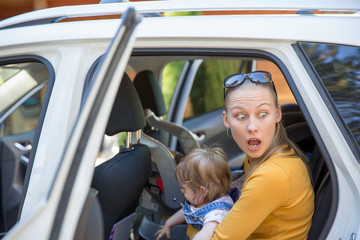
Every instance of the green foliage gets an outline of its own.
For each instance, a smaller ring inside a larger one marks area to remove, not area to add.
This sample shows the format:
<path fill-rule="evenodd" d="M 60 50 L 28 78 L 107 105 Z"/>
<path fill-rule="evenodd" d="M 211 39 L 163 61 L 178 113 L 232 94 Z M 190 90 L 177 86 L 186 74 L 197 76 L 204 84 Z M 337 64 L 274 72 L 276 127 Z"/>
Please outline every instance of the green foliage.
<path fill-rule="evenodd" d="M 127 133 L 125 132 L 120 132 L 122 133 L 118 133 L 118 146 L 125 146 L 125 141 Z"/>
<path fill-rule="evenodd" d="M 224 107 L 223 85 L 223 81 L 225 77 L 231 74 L 236 73 L 241 69 L 241 65 L 242 61 L 238 60 L 205 60 L 201 65 L 196 75 L 192 90 L 190 94 L 191 100 L 192 108 L 194 115 L 193 117 Z"/>
<path fill-rule="evenodd" d="M 190 115 L 185 118 L 192 118 L 223 107 L 224 106 L 223 85 L 223 81 L 225 77 L 231 74 L 236 73 L 247 67 L 246 62 L 239 60 L 204 60 L 200 66 L 196 74 L 192 89 L 190 94 L 191 104 L 187 106 L 190 114 Z M 162 82 L 162 89 L 167 109 L 168 109 L 179 77 L 186 61 L 174 61 L 167 64 L 163 69 Z"/>
<path fill-rule="evenodd" d="M 179 77 L 182 69 L 185 63 L 185 61 L 173 61 L 166 65 L 163 70 L 162 77 L 162 90 L 167 110 L 169 109 L 169 106 Z"/>

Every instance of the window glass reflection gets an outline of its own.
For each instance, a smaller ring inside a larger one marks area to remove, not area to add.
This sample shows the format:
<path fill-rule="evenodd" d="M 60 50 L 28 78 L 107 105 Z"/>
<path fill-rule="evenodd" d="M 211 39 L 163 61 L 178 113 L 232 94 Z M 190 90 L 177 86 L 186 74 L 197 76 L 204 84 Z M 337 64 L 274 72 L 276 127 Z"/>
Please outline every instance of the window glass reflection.
<path fill-rule="evenodd" d="M 301 43 L 301 45 L 314 67 L 334 101 L 342 117 L 359 145 L 360 147 L 360 48 L 356 47 L 330 44 L 316 43 Z"/>

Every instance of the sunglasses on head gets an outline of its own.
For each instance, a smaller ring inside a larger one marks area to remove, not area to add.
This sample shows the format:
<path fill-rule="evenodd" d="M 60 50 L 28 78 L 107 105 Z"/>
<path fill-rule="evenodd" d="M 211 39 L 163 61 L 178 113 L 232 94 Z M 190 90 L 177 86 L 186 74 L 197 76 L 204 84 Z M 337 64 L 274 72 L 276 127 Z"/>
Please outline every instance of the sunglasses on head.
<path fill-rule="evenodd" d="M 234 74 L 229 76 L 224 79 L 224 97 L 225 95 L 225 88 L 233 88 L 240 85 L 247 79 L 255 83 L 272 83 L 273 85 L 272 77 L 270 73 L 266 71 L 254 71 L 247 74 Z"/>
<path fill-rule="evenodd" d="M 225 78 L 224 83 L 224 87 L 228 88 L 232 88 L 242 84 L 246 79 L 248 79 L 253 82 L 256 83 L 272 83 L 272 77 L 270 73 L 265 71 L 255 71 L 247 74 L 234 74 L 229 76 Z"/>

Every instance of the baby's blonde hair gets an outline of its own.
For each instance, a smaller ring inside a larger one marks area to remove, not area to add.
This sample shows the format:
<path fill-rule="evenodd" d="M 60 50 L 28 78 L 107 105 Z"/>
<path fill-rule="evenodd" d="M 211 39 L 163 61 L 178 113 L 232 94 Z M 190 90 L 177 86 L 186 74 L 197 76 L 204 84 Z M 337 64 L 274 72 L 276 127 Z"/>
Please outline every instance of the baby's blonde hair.
<path fill-rule="evenodd" d="M 175 176 L 177 180 L 181 185 L 190 187 L 194 193 L 197 193 L 201 186 L 205 187 L 208 191 L 208 193 L 204 200 L 208 202 L 211 202 L 229 193 L 231 177 L 230 176 L 230 169 L 227 162 L 227 157 L 224 151 L 218 147 L 213 147 L 215 148 L 195 149 L 189 152 L 176 167 Z"/>

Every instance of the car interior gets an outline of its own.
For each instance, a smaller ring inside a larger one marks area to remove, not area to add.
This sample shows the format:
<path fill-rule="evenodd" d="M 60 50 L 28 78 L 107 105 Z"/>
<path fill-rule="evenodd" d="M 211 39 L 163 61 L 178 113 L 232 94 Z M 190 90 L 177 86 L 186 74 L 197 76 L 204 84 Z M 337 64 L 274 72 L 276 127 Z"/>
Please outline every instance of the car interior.
<path fill-rule="evenodd" d="M 200 61 L 195 57 L 154 57 L 150 67 L 149 58 L 136 56 L 130 59 L 126 74 L 132 79 L 133 85 L 137 92 L 137 96 L 142 106 L 136 107 L 141 110 L 146 120 L 146 124 L 142 128 L 142 133 L 139 142 L 149 148 L 151 153 L 151 169 L 147 175 L 143 173 L 137 176 L 144 175 L 149 176 L 145 182 L 136 210 L 132 208 L 132 212 L 136 212 L 136 219 L 133 219 L 131 237 L 137 239 L 155 239 L 154 235 L 161 224 L 179 208 L 179 203 L 183 198 L 174 176 L 174 172 L 176 165 L 183 155 L 193 148 L 217 144 L 204 141 L 194 123 L 201 125 L 203 117 L 218 115 L 210 121 L 219 122 L 219 114 L 221 118 L 221 108 L 187 119 L 184 116 L 182 124 L 172 122 L 168 119 L 175 118 L 169 115 L 169 105 L 165 103 L 162 85 L 166 85 L 164 73 L 167 66 L 182 60 L 182 72 L 178 73 L 177 88 L 180 81 L 187 81 L 194 87 L 198 71 L 202 71 L 201 66 L 207 59 L 203 56 Z M 276 87 L 280 86 L 279 99 L 282 103 L 283 123 L 290 139 L 296 143 L 304 152 L 308 158 L 316 197 L 316 206 L 312 225 L 307 239 L 318 239 L 327 224 L 328 217 L 332 202 L 332 185 L 329 172 L 320 149 L 301 109 L 295 100 L 289 100 L 289 90 L 283 91 L 281 85 L 287 81 L 281 83 L 274 79 Z M 261 59 L 253 59 L 245 58 L 237 72 L 245 72 L 254 68 L 258 69 L 262 67 L 269 71 L 273 70 L 276 78 L 281 78 L 275 65 L 269 61 Z M 131 211 L 125 214 L 115 213 L 116 207 L 108 207 L 100 200 L 100 205 L 105 215 L 110 213 L 114 214 L 110 224 L 104 215 L 105 236 L 107 240 L 112 225 L 129 215 Z M 171 239 L 186 239 L 186 223 L 172 228 Z M 196 73 L 184 80 L 180 79 L 187 64 L 197 62 L 201 62 L 197 67 Z M 243 167 L 241 159 L 233 161 L 230 157 L 229 166 L 234 173 Z M 99 191 L 98 195 L 100 199 L 104 190 L 98 189 L 93 183 L 93 187 Z M 200 130 L 206 137 L 211 138 L 205 130 Z M 95 169 L 95 177 L 99 178 L 97 171 L 101 164 Z M 127 196 L 120 193 L 117 205 L 121 203 L 120 196 Z M 171 147 L 171 141 L 176 141 L 175 147 Z M 117 186 L 127 185 L 125 180 L 123 184 L 119 182 Z M 121 146 L 119 152 L 127 147 Z M 126 138 L 123 144 L 131 140 Z M 189 106 L 188 99 L 184 105 Z M 233 174 L 234 179 L 240 175 Z M 174 88 L 174 96 L 178 89 Z M 220 61 L 224 59 L 210 59 Z M 244 155 L 238 151 L 237 155 Z M 194 127 L 188 130 L 187 126 Z M 223 88 L 217 88 L 222 92 Z M 175 101 L 173 95 L 171 101 Z M 192 124 L 186 124 L 188 120 Z M 186 84 L 181 87 L 186 88 Z M 124 79 L 128 80 L 127 75 Z M 114 161 L 112 157 L 110 161 Z"/>
<path fill-rule="evenodd" d="M 86 236 L 86 239 L 98 239 L 99 234 L 105 239 L 145 239 L 155 239 L 154 234 L 162 223 L 179 208 L 184 198 L 174 176 L 176 165 L 187 152 L 196 147 L 211 146 L 215 145 L 223 147 L 229 158 L 229 166 L 233 172 L 232 176 L 234 180 L 241 175 L 245 156 L 233 140 L 227 136 L 222 120 L 223 92 L 222 81 L 228 75 L 235 73 L 245 73 L 254 70 L 266 70 L 272 72 L 283 114 L 283 123 L 290 139 L 296 143 L 308 157 L 316 199 L 314 216 L 308 239 L 317 239 L 329 229 L 332 221 L 328 218 L 333 206 L 334 186 L 324 157 L 301 107 L 296 101 L 287 81 L 278 66 L 270 60 L 248 56 L 219 56 L 183 54 L 143 54 L 135 52 L 130 59 L 113 105 L 105 134 L 115 139 L 116 151 L 113 155 L 95 167 L 93 180 L 91 185 L 92 197 L 88 199 L 91 203 L 85 204 L 82 217 L 79 222 L 77 236 Z M 186 239 L 186 223 L 172 228 L 171 239 Z M 86 81 L 87 86 L 91 86 L 91 80 L 96 68 L 96 62 Z M 2 223 L 8 218 L 3 215 L 5 205 L 1 206 Z M 85 235 L 94 231 L 98 233 L 93 235 Z M 105 147 L 100 147 L 100 156 Z M 2 135 L 1 140 L 5 139 Z"/>

